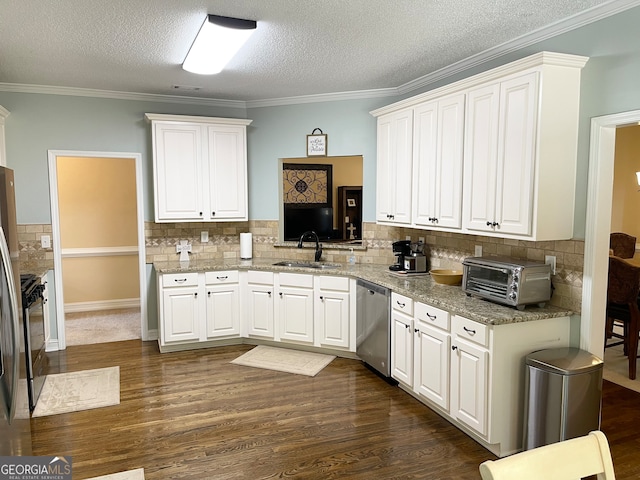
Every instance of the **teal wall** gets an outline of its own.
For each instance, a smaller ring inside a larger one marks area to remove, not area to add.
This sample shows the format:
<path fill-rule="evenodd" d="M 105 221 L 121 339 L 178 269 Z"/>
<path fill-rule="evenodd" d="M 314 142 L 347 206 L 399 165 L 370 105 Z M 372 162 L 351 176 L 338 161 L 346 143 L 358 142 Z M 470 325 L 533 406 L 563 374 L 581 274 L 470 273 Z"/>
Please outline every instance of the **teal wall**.
<path fill-rule="evenodd" d="M 152 219 L 150 131 L 143 118 L 145 112 L 248 118 L 254 120 L 248 129 L 250 219 L 271 220 L 278 217 L 277 162 L 279 158 L 305 156 L 305 136 L 318 126 L 328 135 L 328 155 L 364 155 L 364 221 L 374 221 L 375 214 L 375 119 L 367 112 L 401 98 L 392 97 L 245 109 L 239 108 L 51 95 L 0 92 L 0 104 L 12 112 L 6 123 L 7 163 L 16 171 L 18 223 L 50 223 L 47 154 L 48 149 L 140 152 L 144 161 L 145 219 Z M 576 206 L 574 238 L 584 239 L 590 122 L 592 117 L 640 109 L 640 27 L 640 6 L 619 14 L 519 50 L 428 87 L 433 88 L 543 50 L 590 56 L 582 75 Z M 406 96 L 422 93 L 417 90 Z"/>

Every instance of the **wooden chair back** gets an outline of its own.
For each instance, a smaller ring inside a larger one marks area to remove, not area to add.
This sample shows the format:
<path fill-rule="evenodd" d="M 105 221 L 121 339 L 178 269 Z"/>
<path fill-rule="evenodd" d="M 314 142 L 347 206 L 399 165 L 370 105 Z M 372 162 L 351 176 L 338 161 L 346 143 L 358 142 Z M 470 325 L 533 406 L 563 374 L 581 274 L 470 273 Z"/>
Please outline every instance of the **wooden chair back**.
<path fill-rule="evenodd" d="M 631 258 L 635 255 L 636 241 L 636 237 L 622 232 L 615 232 L 610 234 L 610 248 L 615 256 L 622 258 Z"/>
<path fill-rule="evenodd" d="M 607 318 L 622 320 L 625 325 L 625 351 L 629 359 L 629 379 L 636 379 L 636 364 L 639 328 L 640 328 L 640 310 L 638 306 L 638 296 L 640 292 L 640 267 L 631 264 L 623 259 L 613 256 L 609 256 L 609 264 L 607 298 Z"/>
<path fill-rule="evenodd" d="M 484 462 L 479 467 L 482 480 L 538 480 L 543 479 L 566 480 L 576 480 L 591 476 L 596 474 L 598 480 L 616 480 L 608 442 L 605 435 L 600 431 L 594 431 L 585 436 L 564 441 L 540 447 L 497 460 Z"/>

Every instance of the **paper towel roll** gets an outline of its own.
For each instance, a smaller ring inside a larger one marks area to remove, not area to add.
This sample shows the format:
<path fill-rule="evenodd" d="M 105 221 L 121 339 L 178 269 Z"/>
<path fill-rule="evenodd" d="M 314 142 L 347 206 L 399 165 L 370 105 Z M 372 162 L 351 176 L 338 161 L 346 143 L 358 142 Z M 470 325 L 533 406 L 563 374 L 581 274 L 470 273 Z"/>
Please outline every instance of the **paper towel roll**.
<path fill-rule="evenodd" d="M 240 233 L 240 255 L 241 259 L 252 259 L 252 233 Z"/>

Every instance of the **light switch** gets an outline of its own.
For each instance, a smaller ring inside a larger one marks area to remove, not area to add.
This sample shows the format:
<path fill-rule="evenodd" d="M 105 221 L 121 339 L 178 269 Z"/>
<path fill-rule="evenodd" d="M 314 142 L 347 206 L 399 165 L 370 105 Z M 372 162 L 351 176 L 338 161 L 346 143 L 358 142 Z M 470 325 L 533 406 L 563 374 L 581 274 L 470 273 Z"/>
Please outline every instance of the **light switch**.
<path fill-rule="evenodd" d="M 482 245 L 475 245 L 474 254 L 477 257 L 481 257 L 482 255 Z"/>
<path fill-rule="evenodd" d="M 208 231 L 202 231 L 201 234 L 201 243 L 207 243 L 209 239 L 209 236 Z"/>
<path fill-rule="evenodd" d="M 41 238 L 41 242 L 42 248 L 51 248 L 51 237 L 48 235 L 42 235 Z"/>

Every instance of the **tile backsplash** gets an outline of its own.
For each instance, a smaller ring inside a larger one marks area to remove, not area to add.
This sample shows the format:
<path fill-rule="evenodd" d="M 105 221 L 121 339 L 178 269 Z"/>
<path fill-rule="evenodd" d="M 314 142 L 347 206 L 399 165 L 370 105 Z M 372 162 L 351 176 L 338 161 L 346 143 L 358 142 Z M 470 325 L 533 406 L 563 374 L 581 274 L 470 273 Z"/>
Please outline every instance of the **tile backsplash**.
<path fill-rule="evenodd" d="M 584 248 L 584 240 L 534 242 L 378 225 L 373 222 L 364 222 L 362 245 L 339 245 L 323 244 L 323 259 L 332 262 L 347 262 L 349 248 L 353 248 L 358 263 L 378 265 L 390 265 L 396 261 L 391 246 L 394 241 L 408 237 L 417 242 L 420 237 L 424 237 L 431 266 L 445 268 L 458 268 L 465 257 L 473 255 L 477 245 L 482 247 L 483 255 L 499 254 L 526 260 L 544 262 L 545 255 L 555 255 L 557 260 L 556 273 L 551 280 L 555 288 L 551 303 L 577 312 L 581 311 Z M 278 242 L 279 221 L 251 220 L 244 222 L 212 223 L 163 223 L 145 222 L 145 250 L 147 263 L 177 259 L 176 246 L 182 240 L 188 240 L 192 245 L 192 255 L 211 260 L 240 259 L 240 232 L 252 232 L 252 248 L 254 257 L 279 258 L 308 260 L 312 258 L 309 248 L 297 249 L 295 242 Z M 23 271 L 43 272 L 53 268 L 53 249 L 42 247 L 41 236 L 52 234 L 51 225 L 43 224 L 18 225 L 21 267 Z M 208 242 L 201 242 L 202 231 L 208 232 Z"/>
<path fill-rule="evenodd" d="M 420 237 L 424 237 L 431 266 L 445 268 L 459 268 L 464 258 L 474 254 L 476 244 L 482 246 L 483 255 L 504 255 L 519 259 L 543 262 L 547 254 L 556 256 L 556 273 L 552 280 L 555 288 L 551 303 L 577 312 L 581 311 L 584 245 L 584 240 L 533 242 L 442 232 L 379 225 L 373 222 L 364 222 L 362 245 L 347 245 L 333 246 L 327 243 L 323 244 L 323 260 L 331 262 L 347 262 L 349 248 L 353 248 L 358 262 L 377 265 L 390 265 L 396 261 L 391 246 L 394 241 L 408 237 L 417 242 Z M 260 257 L 310 260 L 309 249 L 297 249 L 295 242 L 278 242 L 279 221 L 252 220 L 247 222 L 219 223 L 179 223 L 159 224 L 147 222 L 145 228 L 147 263 L 178 258 L 175 246 L 182 240 L 188 240 L 192 245 L 192 253 L 207 259 L 239 259 L 239 233 L 251 231 L 253 239 L 253 257 Z M 209 237 L 206 243 L 200 242 L 200 231 L 207 231 Z"/>

